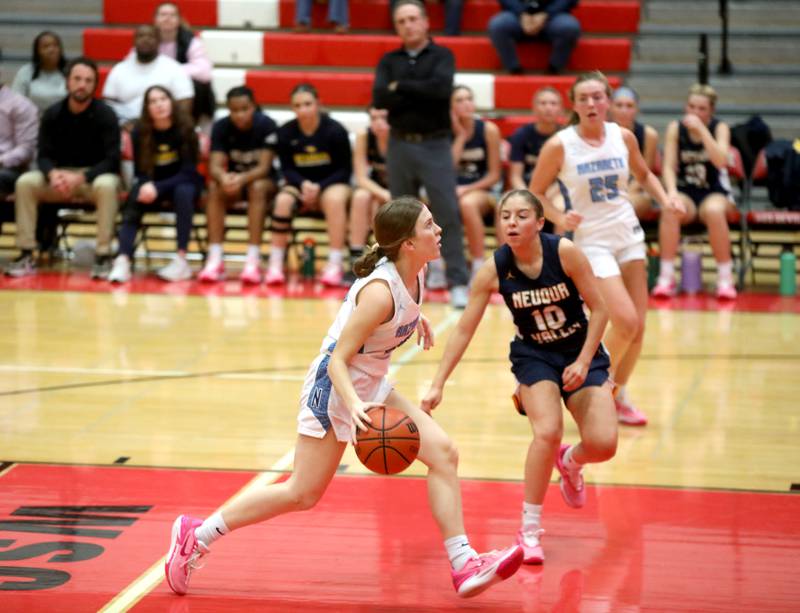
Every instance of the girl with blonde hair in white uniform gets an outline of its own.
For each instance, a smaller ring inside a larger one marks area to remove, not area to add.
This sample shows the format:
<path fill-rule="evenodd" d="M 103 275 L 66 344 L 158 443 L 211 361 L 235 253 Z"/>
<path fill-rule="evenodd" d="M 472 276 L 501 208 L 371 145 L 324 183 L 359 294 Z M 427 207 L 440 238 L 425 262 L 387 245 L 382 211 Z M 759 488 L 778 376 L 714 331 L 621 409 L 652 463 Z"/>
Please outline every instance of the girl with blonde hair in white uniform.
<path fill-rule="evenodd" d="M 458 454 L 453 442 L 429 414 L 400 395 L 386 379 L 391 353 L 416 333 L 426 350 L 434 344 L 430 324 L 420 313 L 426 264 L 440 256 L 441 230 L 426 207 L 411 197 L 400 197 L 380 207 L 375 218 L 376 245 L 354 264 L 359 279 L 352 285 L 321 346 L 320 353 L 310 367 L 301 395 L 293 473 L 286 482 L 274 483 L 235 500 L 203 521 L 182 514 L 175 520 L 165 570 L 169 587 L 178 594 L 186 594 L 191 573 L 216 539 L 230 531 L 289 512 L 311 509 L 321 498 L 337 470 L 348 442 L 355 442 L 357 428 L 366 430 L 368 408 L 391 406 L 409 415 L 418 427 L 421 445 L 418 457 L 428 468 L 428 502 L 450 558 L 453 584 L 459 597 L 471 597 L 515 573 L 524 556 L 519 545 L 480 555 L 473 550 L 465 534 L 457 466 Z"/>
<path fill-rule="evenodd" d="M 574 108 L 570 125 L 550 138 L 542 148 L 529 188 L 544 205 L 545 216 L 555 224 L 574 233 L 574 242 L 584 251 L 600 284 L 601 291 L 609 310 L 610 328 L 603 341 L 611 356 L 611 377 L 617 386 L 616 404 L 619 422 L 630 425 L 645 425 L 648 419 L 629 402 L 625 388 L 641 351 L 648 297 L 644 234 L 627 194 L 629 175 L 633 174 L 637 181 L 664 209 L 683 211 L 683 203 L 677 197 L 668 197 L 657 178 L 648 168 L 632 132 L 605 120 L 610 103 L 611 89 L 605 76 L 599 70 L 579 76 L 568 93 Z M 559 211 L 546 196 L 547 187 L 558 178 L 568 193 L 567 211 Z"/>

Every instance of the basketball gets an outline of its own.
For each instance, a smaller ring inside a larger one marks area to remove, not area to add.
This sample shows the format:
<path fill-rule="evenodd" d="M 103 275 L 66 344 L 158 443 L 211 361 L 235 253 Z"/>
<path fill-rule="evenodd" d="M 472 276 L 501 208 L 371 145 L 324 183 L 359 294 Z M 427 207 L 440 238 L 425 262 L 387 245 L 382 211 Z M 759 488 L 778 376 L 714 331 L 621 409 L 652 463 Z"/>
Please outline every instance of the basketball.
<path fill-rule="evenodd" d="M 395 474 L 403 471 L 415 460 L 419 452 L 420 440 L 416 424 L 405 413 L 393 408 L 372 407 L 367 412 L 372 421 L 367 427 L 367 431 L 357 430 L 357 444 L 355 448 L 358 458 L 367 469 L 380 474 Z"/>

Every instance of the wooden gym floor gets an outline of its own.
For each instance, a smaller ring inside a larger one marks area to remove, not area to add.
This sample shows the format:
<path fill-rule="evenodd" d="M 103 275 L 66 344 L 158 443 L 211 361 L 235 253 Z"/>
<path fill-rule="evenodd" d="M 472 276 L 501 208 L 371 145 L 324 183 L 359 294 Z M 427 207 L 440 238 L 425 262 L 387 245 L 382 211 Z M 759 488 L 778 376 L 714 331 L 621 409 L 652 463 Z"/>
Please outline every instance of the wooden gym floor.
<path fill-rule="evenodd" d="M 610 463 L 588 468 L 589 501 L 582 511 L 565 507 L 554 480 L 544 507 L 545 566 L 521 569 L 513 578 L 470 602 L 454 595 L 441 542 L 427 510 L 423 467 L 417 463 L 398 478 L 367 474 L 349 449 L 334 484 L 316 509 L 241 530 L 218 542 L 187 597 L 173 596 L 161 579 L 171 522 L 182 511 L 204 517 L 241 490 L 284 478 L 291 465 L 298 392 L 306 369 L 340 303 L 342 293 L 296 284 L 279 291 L 256 288 L 242 293 L 236 281 L 211 288 L 138 279 L 129 289 L 113 289 L 79 275 L 42 274 L 29 280 L 0 279 L 0 489 L 0 609 L 12 611 L 430 611 L 464 609 L 495 611 L 791 611 L 800 601 L 797 570 L 800 559 L 800 421 L 797 410 L 800 387 L 800 300 L 747 293 L 721 311 L 710 297 L 687 298 L 649 310 L 644 351 L 630 393 L 651 420 L 646 428 L 621 428 L 618 454 Z M 521 473 L 530 431 L 508 401 L 513 384 L 506 357 L 512 326 L 504 306 L 492 306 L 434 415 L 459 445 L 467 530 L 479 550 L 509 545 L 518 527 L 522 494 Z M 440 295 L 424 309 L 438 331 L 438 346 L 426 354 L 409 343 L 396 353 L 391 372 L 399 390 L 416 401 L 425 390 L 457 315 Z M 567 417 L 565 440 L 576 441 L 577 430 Z"/>

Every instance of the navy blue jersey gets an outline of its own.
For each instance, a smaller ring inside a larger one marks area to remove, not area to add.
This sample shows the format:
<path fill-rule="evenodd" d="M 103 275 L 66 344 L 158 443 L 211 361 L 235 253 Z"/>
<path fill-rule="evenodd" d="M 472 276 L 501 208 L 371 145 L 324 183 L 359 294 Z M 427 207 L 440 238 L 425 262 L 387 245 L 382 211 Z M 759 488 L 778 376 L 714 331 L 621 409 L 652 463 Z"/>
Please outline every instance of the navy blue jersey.
<path fill-rule="evenodd" d="M 679 123 L 678 156 L 678 167 L 677 184 L 679 188 L 695 188 L 706 190 L 725 192 L 726 191 L 720 182 L 720 172 L 709 159 L 708 153 L 701 141 L 696 143 L 691 140 L 688 129 L 681 123 Z M 709 131 L 713 136 L 719 121 L 713 117 L 708 126 Z"/>
<path fill-rule="evenodd" d="M 638 122 L 634 122 L 632 131 L 637 141 L 638 146 L 641 153 L 644 154 L 645 144 L 645 126 Z"/>
<path fill-rule="evenodd" d="M 530 182 L 531 176 L 538 159 L 541 148 L 552 134 L 543 134 L 539 132 L 534 124 L 527 124 L 517 129 L 509 139 L 511 145 L 510 162 L 522 162 L 524 165 L 523 178 L 526 185 Z"/>
<path fill-rule="evenodd" d="M 241 131 L 234 125 L 229 116 L 224 117 L 218 120 L 213 124 L 211 136 L 211 151 L 224 153 L 228 159 L 228 168 L 229 172 L 243 173 L 249 171 L 257 165 L 262 152 L 266 149 L 275 151 L 277 144 L 277 125 L 274 120 L 257 109 L 253 117 L 253 124 L 249 130 Z"/>
<path fill-rule="evenodd" d="M 303 133 L 296 118 L 278 128 L 277 150 L 283 175 L 288 184 L 299 188 L 305 179 L 318 184 L 323 190 L 330 185 L 337 183 L 350 184 L 352 169 L 352 156 L 348 132 L 341 124 L 326 114 L 322 114 L 316 131 L 310 135 Z"/>
<path fill-rule="evenodd" d="M 488 153 L 485 135 L 485 123 L 479 119 L 475 119 L 473 133 L 471 137 L 464 145 L 460 158 L 457 162 L 457 185 L 467 185 L 476 182 L 486 175 L 488 167 Z"/>
<path fill-rule="evenodd" d="M 388 175 L 387 164 L 385 154 L 381 153 L 377 138 L 371 129 L 367 128 L 367 160 L 370 167 L 370 178 L 382 187 L 388 189 Z"/>
<path fill-rule="evenodd" d="M 515 262 L 512 250 L 508 245 L 504 245 L 495 251 L 494 256 L 499 282 L 499 291 L 512 314 L 517 330 L 517 337 L 532 345 L 551 351 L 580 351 L 585 341 L 588 323 L 583 307 L 583 301 L 573 281 L 563 270 L 557 248 L 562 237 L 540 232 L 543 255 L 542 270 L 535 280 L 521 272 Z"/>

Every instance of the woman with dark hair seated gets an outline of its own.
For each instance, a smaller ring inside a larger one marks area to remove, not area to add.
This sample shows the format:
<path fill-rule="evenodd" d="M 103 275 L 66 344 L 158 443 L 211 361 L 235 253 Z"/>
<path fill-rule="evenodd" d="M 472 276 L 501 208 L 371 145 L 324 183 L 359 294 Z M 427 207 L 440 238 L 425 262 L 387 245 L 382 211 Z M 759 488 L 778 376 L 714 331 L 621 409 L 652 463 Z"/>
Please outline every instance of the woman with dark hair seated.
<path fill-rule="evenodd" d="M 67 60 L 64 54 L 63 44 L 60 38 L 56 33 L 49 31 L 43 31 L 37 35 L 33 42 L 32 59 L 31 63 L 23 65 L 18 71 L 11 86 L 12 90 L 29 98 L 39 109 L 40 114 L 50 106 L 64 99 L 67 95 L 65 71 Z"/>
<path fill-rule="evenodd" d="M 119 230 L 119 251 L 108 279 L 112 282 L 122 283 L 130 280 L 136 237 L 146 210 L 168 199 L 175 208 L 177 231 L 177 253 L 174 259 L 156 274 L 165 281 L 181 281 L 191 279 L 192 272 L 186 258 L 195 205 L 202 188 L 202 179 L 196 169 L 198 161 L 198 141 L 190 118 L 181 111 L 171 93 L 165 88 L 156 85 L 149 87 L 145 93 L 142 114 L 134 126 L 131 137 L 133 146 L 135 182 L 123 207 L 121 226 Z"/>

